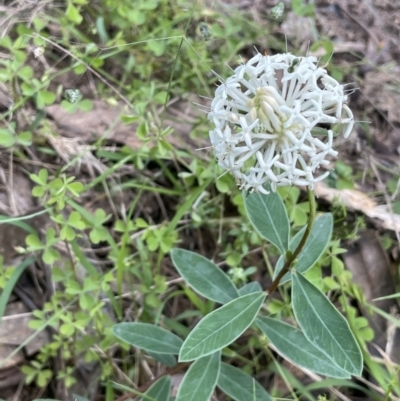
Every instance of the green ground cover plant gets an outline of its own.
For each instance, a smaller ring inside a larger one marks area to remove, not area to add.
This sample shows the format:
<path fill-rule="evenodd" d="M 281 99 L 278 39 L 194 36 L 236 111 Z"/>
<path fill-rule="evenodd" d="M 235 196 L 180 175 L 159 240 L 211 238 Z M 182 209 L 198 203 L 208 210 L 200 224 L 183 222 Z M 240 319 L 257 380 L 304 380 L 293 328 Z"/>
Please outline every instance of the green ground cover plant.
<path fill-rule="evenodd" d="M 293 170 L 269 166 L 273 154 L 243 154 L 264 138 L 284 147 L 275 133 L 273 92 L 260 85 L 246 106 L 224 106 L 224 124 L 214 126 L 218 116 L 196 115 L 189 138 L 200 143 L 210 135 L 212 144 L 201 151 L 171 141 L 175 130 L 166 123 L 168 107 L 177 99 L 190 102 L 192 93 L 213 99 L 233 74 L 232 68 L 246 63 L 267 48 L 277 54 L 288 55 L 284 39 L 272 33 L 287 13 L 281 1 L 265 15 L 265 21 L 255 22 L 247 14 L 214 5 L 174 0 L 109 1 L 68 0 L 63 8 L 33 15 L 30 23 L 16 22 L 0 40 L 0 47 L 11 56 L 0 60 L 0 82 L 8 87 L 13 104 L 1 115 L 0 146 L 20 162 L 32 184 L 32 196 L 43 209 L 35 214 L 48 214 L 50 223 L 39 232 L 22 219 L 2 216 L 0 223 L 14 224 L 26 230 L 25 244 L 17 249 L 24 261 L 0 270 L 0 317 L 20 276 L 35 262 L 48 267 L 53 290 L 41 309 L 33 310 L 30 327 L 35 332 L 6 358 L 10 359 L 40 332 L 49 331 L 52 339 L 21 367 L 26 383 L 51 393 L 58 382 L 71 400 L 97 399 L 85 389 L 76 394 L 78 365 L 98 366 L 99 400 L 112 401 L 127 394 L 132 399 L 172 401 L 174 373 L 185 373 L 174 397 L 176 401 L 207 401 L 214 395 L 238 401 L 281 400 L 282 390 L 261 382 L 260 373 L 284 377 L 293 399 L 321 399 L 328 388 L 352 388 L 376 398 L 382 393 L 361 386 L 353 377 L 362 377 L 364 369 L 374 377 L 387 400 L 400 394 L 396 369 L 370 357 L 367 346 L 374 333 L 353 303 L 367 304 L 341 260 L 341 241 L 355 237 L 364 224 L 361 218 L 350 230 L 340 226 L 347 213 L 338 206 L 330 212 L 316 205 L 312 175 L 319 166 L 293 157 Z M 46 107 L 59 104 L 73 119 L 76 111 L 89 113 L 99 99 L 122 110 L 117 119 L 86 147 L 76 147 L 66 162 L 53 144 L 61 137 L 46 115 Z M 310 137 L 318 137 L 309 147 L 329 152 L 342 124 L 355 124 L 342 98 L 324 103 L 320 110 L 326 118 L 308 129 Z M 139 146 L 120 145 L 110 149 L 107 133 L 119 122 L 131 128 Z M 338 188 L 353 188 L 353 170 L 343 162 L 327 179 Z M 328 79 L 343 80 L 345 71 L 332 62 L 319 85 L 327 92 L 340 87 Z M 306 386 L 292 375 L 285 360 L 306 371 L 327 377 Z M 307 64 L 308 57 L 293 50 L 285 70 L 294 76 Z M 313 4 L 292 0 L 291 12 L 313 18 Z M 321 37 L 311 48 L 333 49 L 331 41 Z M 248 113 L 258 127 L 254 132 L 240 119 Z M 160 214 L 148 213 L 141 205 L 155 203 Z M 33 148 L 40 168 L 28 168 Z M 300 134 L 295 152 L 308 151 Z M 289 127 L 297 134 L 304 128 L 298 120 Z M 57 357 L 65 363 L 56 371 L 53 362 Z M 314 104 L 320 100 L 311 96 L 301 100 Z M 210 115 L 220 106 L 211 104 Z M 196 232 L 205 242 L 194 240 Z M 258 173 L 268 171 L 267 180 Z M 252 256 L 255 249 L 259 255 L 256 261 Z M 311 111 L 310 104 L 301 111 Z M 93 175 L 88 165 L 96 167 Z"/>

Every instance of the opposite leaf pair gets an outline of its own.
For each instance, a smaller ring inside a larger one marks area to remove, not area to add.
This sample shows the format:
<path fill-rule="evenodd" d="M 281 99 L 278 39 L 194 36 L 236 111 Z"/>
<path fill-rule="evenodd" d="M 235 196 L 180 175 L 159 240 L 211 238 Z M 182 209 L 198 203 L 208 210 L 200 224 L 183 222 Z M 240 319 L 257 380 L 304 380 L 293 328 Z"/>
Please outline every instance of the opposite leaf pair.
<path fill-rule="evenodd" d="M 292 308 L 300 329 L 279 320 L 259 315 L 260 309 L 267 295 L 257 282 L 249 283 L 238 289 L 226 274 L 216 265 L 201 255 L 181 249 L 172 249 L 171 254 L 173 264 L 184 279 L 197 293 L 210 300 L 223 305 L 202 318 L 184 341 L 169 331 L 151 324 L 139 323 L 122 323 L 113 327 L 114 334 L 130 344 L 145 350 L 155 359 L 164 363 L 167 355 L 171 366 L 175 360 L 174 355 L 178 354 L 180 362 L 194 361 L 187 372 L 179 390 L 177 400 L 208 401 L 216 385 L 232 398 L 238 401 L 259 400 L 270 400 L 269 394 L 248 375 L 238 369 L 221 362 L 221 352 L 238 338 L 255 322 L 276 350 L 287 359 L 302 367 L 327 376 L 343 378 L 361 374 L 363 363 L 362 354 L 346 320 L 325 295 L 302 275 L 317 262 L 329 243 L 333 224 L 331 214 L 325 214 L 316 219 L 303 246 L 293 264 L 294 269 L 283 277 L 283 282 L 292 279 Z M 287 256 L 296 249 L 301 240 L 305 228 L 291 239 L 289 220 L 284 204 L 278 194 L 272 193 L 267 196 L 255 193 L 244 198 L 250 220 L 260 235 L 276 246 L 282 254 L 276 265 L 274 277 L 278 276 Z M 252 392 L 244 394 L 237 390 L 235 384 L 241 374 Z M 194 383 L 201 384 L 198 391 L 193 390 Z M 208 376 L 207 371 L 213 372 Z"/>

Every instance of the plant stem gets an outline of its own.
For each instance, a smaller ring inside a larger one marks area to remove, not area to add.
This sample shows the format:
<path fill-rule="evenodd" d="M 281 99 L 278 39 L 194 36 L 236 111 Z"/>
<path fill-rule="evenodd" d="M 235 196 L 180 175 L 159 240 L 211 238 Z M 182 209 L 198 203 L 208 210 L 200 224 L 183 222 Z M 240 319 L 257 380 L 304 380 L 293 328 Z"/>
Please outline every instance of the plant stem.
<path fill-rule="evenodd" d="M 287 260 L 278 275 L 267 290 L 267 295 L 269 296 L 275 291 L 278 286 L 280 281 L 284 275 L 288 272 L 290 267 L 292 263 L 297 257 L 300 253 L 304 246 L 308 238 L 312 228 L 315 219 L 316 211 L 316 204 L 315 199 L 314 192 L 308 188 L 307 189 L 308 199 L 310 207 L 310 210 L 308 218 L 307 226 L 303 236 L 299 244 L 291 256 Z"/>

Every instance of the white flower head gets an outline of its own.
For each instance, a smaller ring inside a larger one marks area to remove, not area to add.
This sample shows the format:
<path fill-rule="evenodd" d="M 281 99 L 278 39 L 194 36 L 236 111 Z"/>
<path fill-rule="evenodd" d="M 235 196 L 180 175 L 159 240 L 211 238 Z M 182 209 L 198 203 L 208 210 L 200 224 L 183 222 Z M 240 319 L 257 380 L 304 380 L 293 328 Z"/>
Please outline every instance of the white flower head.
<path fill-rule="evenodd" d="M 43 46 L 37 46 L 39 47 L 35 47 L 33 51 L 34 57 L 37 58 L 41 57 L 44 54 L 45 50 Z"/>
<path fill-rule="evenodd" d="M 327 176 L 328 172 L 318 177 L 313 176 L 319 166 L 328 164 L 327 155 L 336 156 L 337 152 L 332 148 L 333 130 L 321 130 L 326 133 L 324 141 L 315 136 L 315 132 L 322 129 L 319 124 L 343 124 L 345 138 L 349 137 L 354 124 L 353 114 L 345 103 L 347 98 L 344 87 L 327 74 L 326 70 L 318 66 L 316 57 L 297 57 L 288 53 L 271 56 L 259 54 L 234 70 L 234 74 L 217 88 L 208 117 L 216 127 L 210 131 L 210 139 L 219 165 L 232 173 L 241 189 L 268 193 L 262 184 L 269 183 L 273 191 L 277 186 L 296 185 L 304 185 L 312 189 L 314 184 Z"/>

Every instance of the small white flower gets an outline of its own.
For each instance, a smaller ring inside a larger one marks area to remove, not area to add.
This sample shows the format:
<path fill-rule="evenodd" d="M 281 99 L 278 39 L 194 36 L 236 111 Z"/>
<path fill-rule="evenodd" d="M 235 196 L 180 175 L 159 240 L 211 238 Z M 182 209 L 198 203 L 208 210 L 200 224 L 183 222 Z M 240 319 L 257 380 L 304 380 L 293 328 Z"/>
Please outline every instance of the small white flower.
<path fill-rule="evenodd" d="M 313 135 L 316 130 L 322 131 L 320 124 L 343 124 L 345 138 L 349 137 L 354 124 L 353 114 L 346 104 L 347 97 L 343 86 L 327 74 L 326 70 L 317 66 L 317 57 L 296 57 L 288 53 L 272 56 L 265 56 L 258 54 L 243 65 L 236 68 L 233 75 L 217 88 L 208 117 L 213 123 L 215 127 L 210 133 L 211 142 L 219 165 L 232 173 L 241 189 L 268 193 L 262 185 L 268 182 L 274 192 L 277 186 L 296 185 L 304 185 L 312 189 L 315 183 L 325 178 L 329 172 L 314 178 L 314 173 L 319 166 L 328 164 L 327 155 L 336 156 L 337 152 L 332 148 L 333 138 L 333 130 L 325 130 L 327 138 L 325 142 Z"/>
<path fill-rule="evenodd" d="M 44 53 L 45 50 L 44 47 L 40 46 L 36 47 L 35 47 L 33 51 L 35 59 L 36 58 L 37 58 L 41 57 Z"/>

